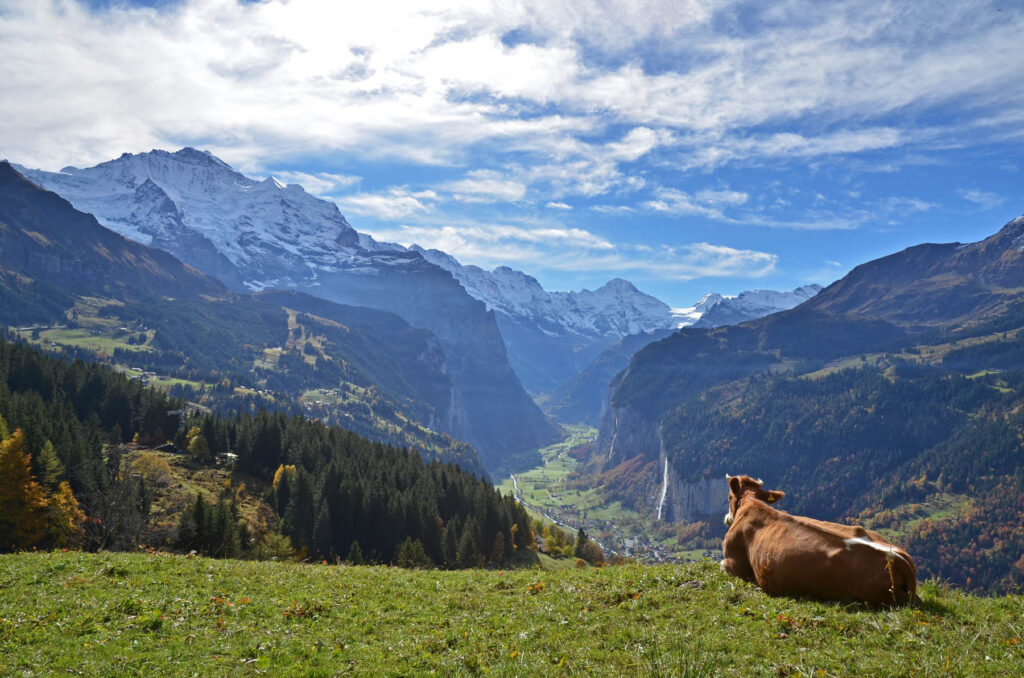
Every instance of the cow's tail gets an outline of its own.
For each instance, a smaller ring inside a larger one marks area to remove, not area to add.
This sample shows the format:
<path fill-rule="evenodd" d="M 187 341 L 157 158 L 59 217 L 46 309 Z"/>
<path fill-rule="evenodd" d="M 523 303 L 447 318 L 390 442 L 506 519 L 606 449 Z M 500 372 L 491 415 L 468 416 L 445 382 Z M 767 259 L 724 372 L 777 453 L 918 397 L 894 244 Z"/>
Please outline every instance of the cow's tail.
<path fill-rule="evenodd" d="M 895 549 L 891 549 L 886 552 L 886 568 L 888 572 L 891 586 L 890 592 L 896 605 L 907 604 L 913 605 L 920 602 L 916 592 L 917 585 L 915 568 L 907 558 Z"/>

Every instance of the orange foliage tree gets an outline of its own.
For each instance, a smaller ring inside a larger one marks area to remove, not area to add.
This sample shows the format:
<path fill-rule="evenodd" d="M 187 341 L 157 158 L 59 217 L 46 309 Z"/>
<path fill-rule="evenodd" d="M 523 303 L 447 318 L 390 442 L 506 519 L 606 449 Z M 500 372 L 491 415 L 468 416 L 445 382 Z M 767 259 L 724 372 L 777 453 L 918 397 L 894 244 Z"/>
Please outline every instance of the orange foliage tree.
<path fill-rule="evenodd" d="M 23 451 L 25 437 L 19 428 L 8 438 L 0 443 L 0 551 L 9 551 L 28 547 L 42 539 L 46 532 L 46 522 L 48 501 L 42 487 L 36 482 L 31 473 L 31 457 Z"/>

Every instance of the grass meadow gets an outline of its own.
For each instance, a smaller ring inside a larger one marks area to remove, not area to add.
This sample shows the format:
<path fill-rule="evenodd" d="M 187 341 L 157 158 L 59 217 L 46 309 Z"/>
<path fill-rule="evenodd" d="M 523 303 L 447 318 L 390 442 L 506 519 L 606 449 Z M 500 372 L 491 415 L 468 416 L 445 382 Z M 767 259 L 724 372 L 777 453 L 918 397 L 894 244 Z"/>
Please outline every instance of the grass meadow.
<path fill-rule="evenodd" d="M 55 552 L 0 555 L 0 675 L 393 676 L 915 676 L 1024 676 L 1024 597 L 979 598 L 931 583 L 922 586 L 922 607 L 876 611 L 856 606 L 768 597 L 754 587 L 721 573 L 715 563 L 550 570 L 543 569 L 442 571 L 268 562 L 230 561 L 149 552 L 88 554 Z"/>

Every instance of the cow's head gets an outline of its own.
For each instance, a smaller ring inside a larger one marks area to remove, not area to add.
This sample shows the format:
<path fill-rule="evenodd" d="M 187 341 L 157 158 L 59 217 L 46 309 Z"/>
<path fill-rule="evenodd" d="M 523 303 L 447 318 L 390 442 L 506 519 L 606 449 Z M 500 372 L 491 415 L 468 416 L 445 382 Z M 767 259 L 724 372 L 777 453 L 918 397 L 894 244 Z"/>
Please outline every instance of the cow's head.
<path fill-rule="evenodd" d="M 730 488 L 729 501 L 729 511 L 726 515 L 724 521 L 727 526 L 731 526 L 741 499 L 748 494 L 752 494 L 757 499 L 770 504 L 782 499 L 785 495 L 784 491 L 767 490 L 763 489 L 763 481 L 746 475 L 730 476 L 727 473 L 726 477 Z"/>

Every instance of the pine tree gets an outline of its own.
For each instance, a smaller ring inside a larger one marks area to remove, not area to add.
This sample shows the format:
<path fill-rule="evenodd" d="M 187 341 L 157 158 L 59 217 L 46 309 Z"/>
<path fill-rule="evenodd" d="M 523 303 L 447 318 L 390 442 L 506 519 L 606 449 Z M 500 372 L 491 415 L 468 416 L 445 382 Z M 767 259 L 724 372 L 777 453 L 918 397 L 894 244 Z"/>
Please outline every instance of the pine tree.
<path fill-rule="evenodd" d="M 419 540 L 409 537 L 396 548 L 394 560 L 394 564 L 399 567 L 408 568 L 429 568 L 432 563 L 423 546 Z"/>
<path fill-rule="evenodd" d="M 442 554 L 444 565 L 450 568 L 454 568 L 458 566 L 458 543 L 460 531 L 460 524 L 457 516 L 453 516 L 444 527 L 442 533 Z"/>
<path fill-rule="evenodd" d="M 333 557 L 334 541 L 334 533 L 329 506 L 326 501 L 322 501 L 313 527 L 313 550 L 323 558 L 329 559 Z"/>
<path fill-rule="evenodd" d="M 47 439 L 33 459 L 33 470 L 40 484 L 49 492 L 55 492 L 64 476 L 65 470 L 51 441 Z"/>
<path fill-rule="evenodd" d="M 295 485 L 285 512 L 284 519 L 285 532 L 291 537 L 297 548 L 301 549 L 311 545 L 315 518 L 314 499 L 311 478 L 304 468 L 300 467 L 295 479 Z"/>
<path fill-rule="evenodd" d="M 500 531 L 496 533 L 490 554 L 490 561 L 499 564 L 503 564 L 506 558 L 505 549 L 505 543 L 504 534 Z"/>
<path fill-rule="evenodd" d="M 346 560 L 349 563 L 353 565 L 363 565 L 365 561 L 358 541 L 353 541 Z"/>
<path fill-rule="evenodd" d="M 582 528 L 579 528 L 576 539 L 573 555 L 577 557 L 583 557 L 584 548 L 589 539 L 585 532 Z"/>
<path fill-rule="evenodd" d="M 477 563 L 479 552 L 477 540 L 475 535 L 476 531 L 476 520 L 471 516 L 463 528 L 462 533 L 459 539 L 457 551 L 457 563 L 459 568 L 467 568 L 474 567 Z"/>

